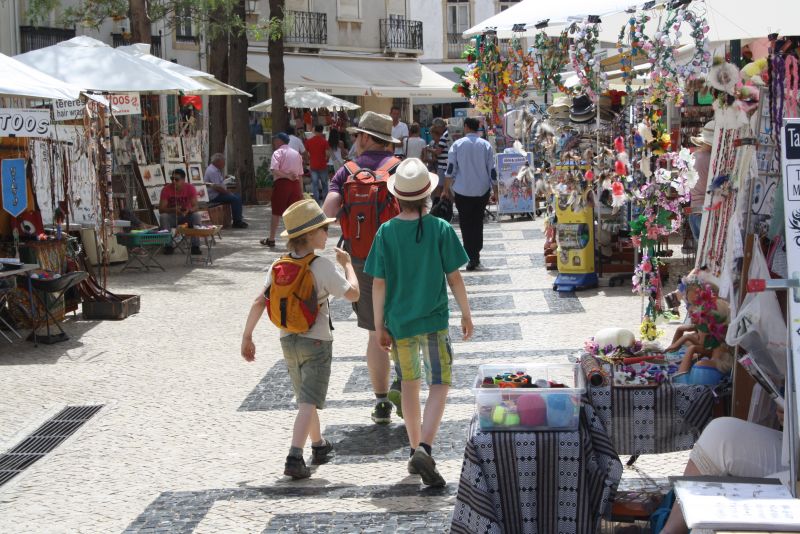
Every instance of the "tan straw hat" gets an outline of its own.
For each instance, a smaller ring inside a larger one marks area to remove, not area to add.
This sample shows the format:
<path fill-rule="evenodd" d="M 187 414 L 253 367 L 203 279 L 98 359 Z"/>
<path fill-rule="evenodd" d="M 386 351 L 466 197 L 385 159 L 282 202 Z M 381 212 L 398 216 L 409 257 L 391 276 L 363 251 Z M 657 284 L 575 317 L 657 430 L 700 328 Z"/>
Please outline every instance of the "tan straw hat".
<path fill-rule="evenodd" d="M 393 122 L 390 116 L 376 113 L 371 111 L 367 111 L 360 117 L 358 126 L 354 127 L 348 127 L 347 130 L 350 133 L 363 132 L 391 143 L 397 144 L 401 141 L 392 136 L 392 130 Z"/>
<path fill-rule="evenodd" d="M 283 215 L 283 219 L 286 230 L 281 233 L 281 237 L 295 238 L 327 224 L 333 223 L 337 219 L 326 217 L 319 205 L 312 199 L 306 199 L 294 203 L 286 209 Z"/>
<path fill-rule="evenodd" d="M 690 140 L 694 145 L 699 147 L 704 145 L 713 146 L 714 135 L 715 131 L 715 121 L 712 120 L 705 124 L 701 132 L 701 136 L 691 136 Z"/>
<path fill-rule="evenodd" d="M 387 185 L 390 192 L 399 200 L 413 201 L 424 198 L 430 194 L 433 189 L 437 186 L 439 179 L 437 175 L 428 171 L 424 163 L 419 158 L 409 158 L 402 161 L 398 166 L 395 173 L 389 177 Z"/>

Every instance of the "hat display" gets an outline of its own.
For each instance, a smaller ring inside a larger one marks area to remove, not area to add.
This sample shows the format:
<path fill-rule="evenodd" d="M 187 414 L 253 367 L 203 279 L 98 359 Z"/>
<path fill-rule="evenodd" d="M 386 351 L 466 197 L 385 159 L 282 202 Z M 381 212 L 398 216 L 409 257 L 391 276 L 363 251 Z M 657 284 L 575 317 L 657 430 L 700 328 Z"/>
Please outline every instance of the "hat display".
<path fill-rule="evenodd" d="M 281 233 L 281 237 L 295 238 L 327 224 L 333 223 L 337 219 L 327 217 L 314 199 L 305 199 L 294 203 L 286 209 L 283 215 L 283 221 L 286 229 Z"/>
<path fill-rule="evenodd" d="M 439 180 L 438 175 L 428 171 L 426 166 L 419 158 L 407 158 L 398 165 L 394 174 L 390 176 L 387 182 L 387 186 L 390 192 L 399 200 L 413 201 L 424 198 L 429 195 L 437 185 Z"/>
<path fill-rule="evenodd" d="M 569 111 L 570 105 L 570 101 L 569 97 L 563 96 L 557 97 L 554 101 L 554 103 L 547 108 L 547 113 L 551 115 L 565 115 Z"/>
<path fill-rule="evenodd" d="M 595 107 L 589 96 L 584 94 L 572 99 L 569 116 L 572 121 L 581 123 L 591 121 L 595 116 Z"/>
<path fill-rule="evenodd" d="M 740 73 L 737 67 L 730 63 L 722 62 L 711 67 L 706 79 L 706 83 L 713 88 L 731 95 L 735 95 L 735 88 L 741 77 Z"/>
<path fill-rule="evenodd" d="M 367 111 L 359 118 L 358 126 L 354 127 L 348 127 L 347 130 L 350 133 L 363 132 L 391 143 L 397 144 L 401 141 L 392 136 L 392 128 L 393 124 L 390 116 L 369 111 Z"/>
<path fill-rule="evenodd" d="M 712 146 L 713 144 L 715 129 L 715 121 L 713 120 L 705 124 L 701 132 L 700 136 L 691 136 L 690 141 L 696 146 Z"/>

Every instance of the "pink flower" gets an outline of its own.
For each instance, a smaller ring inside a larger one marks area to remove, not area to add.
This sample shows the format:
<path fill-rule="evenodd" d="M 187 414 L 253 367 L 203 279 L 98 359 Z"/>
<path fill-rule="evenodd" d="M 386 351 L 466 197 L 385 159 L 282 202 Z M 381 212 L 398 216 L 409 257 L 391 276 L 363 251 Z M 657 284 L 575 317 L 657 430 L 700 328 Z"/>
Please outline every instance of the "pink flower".
<path fill-rule="evenodd" d="M 651 273 L 652 271 L 652 266 L 650 262 L 648 261 L 642 264 L 642 271 L 646 273 Z"/>

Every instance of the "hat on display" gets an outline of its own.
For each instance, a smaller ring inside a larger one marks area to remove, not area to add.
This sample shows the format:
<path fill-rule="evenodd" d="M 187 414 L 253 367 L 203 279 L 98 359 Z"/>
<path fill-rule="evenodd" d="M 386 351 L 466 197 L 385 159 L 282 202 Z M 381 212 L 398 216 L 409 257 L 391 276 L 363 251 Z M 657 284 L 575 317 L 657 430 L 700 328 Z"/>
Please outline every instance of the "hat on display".
<path fill-rule="evenodd" d="M 712 66 L 706 77 L 706 84 L 713 88 L 731 95 L 735 95 L 735 89 L 737 84 L 740 80 L 741 76 L 738 68 L 731 63 L 721 62 Z"/>
<path fill-rule="evenodd" d="M 294 203 L 286 209 L 283 215 L 283 221 L 286 229 L 281 233 L 282 237 L 294 238 L 298 237 L 324 225 L 333 223 L 337 219 L 327 217 L 314 199 L 306 199 Z"/>
<path fill-rule="evenodd" d="M 401 141 L 392 136 L 392 128 L 393 124 L 390 116 L 369 111 L 367 111 L 359 118 L 358 126 L 354 127 L 348 127 L 347 132 L 352 133 L 363 132 L 388 142 L 397 144 Z"/>
<path fill-rule="evenodd" d="M 569 97 L 565 96 L 560 96 L 555 99 L 553 104 L 548 107 L 547 110 L 548 114 L 553 115 L 562 115 L 569 111 L 570 105 L 570 101 Z"/>
<path fill-rule="evenodd" d="M 589 96 L 584 94 L 572 99 L 572 104 L 570 110 L 570 119 L 575 122 L 588 122 L 594 118 L 596 109 Z"/>
<path fill-rule="evenodd" d="M 700 136 L 691 136 L 690 141 L 696 146 L 712 146 L 713 144 L 715 129 L 715 121 L 712 120 L 705 124 L 701 132 Z"/>
<path fill-rule="evenodd" d="M 387 184 L 389 191 L 399 200 L 413 201 L 427 197 L 434 190 L 440 180 L 437 175 L 428 171 L 426 166 L 419 158 L 409 158 L 402 161 L 398 166 L 394 174 L 389 177 Z"/>

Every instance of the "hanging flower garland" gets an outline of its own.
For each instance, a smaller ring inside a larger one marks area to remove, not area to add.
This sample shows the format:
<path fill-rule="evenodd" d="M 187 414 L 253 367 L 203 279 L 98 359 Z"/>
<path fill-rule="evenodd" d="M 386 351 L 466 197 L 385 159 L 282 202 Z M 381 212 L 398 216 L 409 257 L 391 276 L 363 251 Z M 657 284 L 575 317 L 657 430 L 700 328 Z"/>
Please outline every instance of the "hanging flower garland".
<path fill-rule="evenodd" d="M 494 35 L 485 34 L 474 38 L 475 46 L 466 48 L 463 55 L 470 63 L 462 75 L 462 83 L 456 86 L 462 94 L 469 97 L 471 104 L 481 113 L 492 116 L 494 125 L 499 123 L 499 109 L 506 97 L 511 80 L 511 68 L 508 61 L 502 57 Z"/>
<path fill-rule="evenodd" d="M 636 73 L 634 69 L 634 62 L 647 57 L 653 48 L 653 44 L 645 32 L 645 27 L 650 18 L 647 14 L 642 13 L 637 16 L 632 15 L 626 25 L 622 27 L 618 36 L 617 45 L 617 50 L 621 57 L 620 61 L 622 74 L 622 78 L 626 86 L 626 91 L 629 95 L 633 92 L 632 83 L 636 77 Z M 626 34 L 630 42 L 626 48 L 625 42 Z"/>
<path fill-rule="evenodd" d="M 547 92 L 553 86 L 563 93 L 568 94 L 572 92 L 563 85 L 561 75 L 568 61 L 569 38 L 568 33 L 569 29 L 564 29 L 556 41 L 543 31 L 534 36 L 534 43 L 530 50 L 530 55 L 534 63 L 533 88 Z"/>
<path fill-rule="evenodd" d="M 534 77 L 535 62 L 531 54 L 527 53 L 523 48 L 520 39 L 516 36 L 511 39 L 508 49 L 508 58 L 509 66 L 512 70 L 511 82 L 508 90 L 510 103 L 514 102 L 523 95 L 529 83 Z"/>
<path fill-rule="evenodd" d="M 596 55 L 596 51 L 599 46 L 599 23 L 577 22 L 570 25 L 569 34 L 573 37 L 569 49 L 569 55 L 571 66 L 577 75 L 583 90 L 593 102 L 597 102 L 597 94 L 604 92 L 607 88 L 608 84 L 607 74 L 602 71 L 600 62 Z"/>
<path fill-rule="evenodd" d="M 710 285 L 706 284 L 699 292 L 695 300 L 694 305 L 696 311 L 691 314 L 692 323 L 697 325 L 698 331 L 706 334 L 704 341 L 704 348 L 709 349 L 713 349 L 724 343 L 728 327 L 728 318 L 725 314 L 718 311 L 717 301 L 718 299 Z"/>

